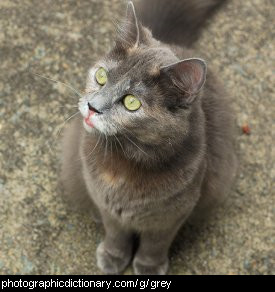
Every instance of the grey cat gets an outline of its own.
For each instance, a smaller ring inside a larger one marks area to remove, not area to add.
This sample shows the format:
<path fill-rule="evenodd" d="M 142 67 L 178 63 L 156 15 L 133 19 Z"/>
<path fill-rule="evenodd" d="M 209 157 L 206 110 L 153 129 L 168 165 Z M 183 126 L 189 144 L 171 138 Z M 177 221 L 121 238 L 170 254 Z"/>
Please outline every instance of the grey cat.
<path fill-rule="evenodd" d="M 182 46 L 190 46 L 197 37 L 205 20 L 222 1 L 215 0 L 179 1 L 152 0 L 137 2 L 137 15 L 132 1 L 128 4 L 126 18 L 119 30 L 114 46 L 107 55 L 90 69 L 87 80 L 86 92 L 79 102 L 79 109 L 83 117 L 75 119 L 66 130 L 63 141 L 62 180 L 67 194 L 73 201 L 92 211 L 94 219 L 98 222 L 102 222 L 105 230 L 105 238 L 99 245 L 96 252 L 97 264 L 100 270 L 106 274 L 122 273 L 132 260 L 135 274 L 166 274 L 169 266 L 168 253 L 171 244 L 179 229 L 190 215 L 194 213 L 200 214 L 225 197 L 229 190 L 233 180 L 236 166 L 236 160 L 233 148 L 232 113 L 228 97 L 219 81 L 208 68 L 204 60 L 195 57 L 196 53 Z M 138 240 L 137 250 L 133 256 L 133 240 Z"/>

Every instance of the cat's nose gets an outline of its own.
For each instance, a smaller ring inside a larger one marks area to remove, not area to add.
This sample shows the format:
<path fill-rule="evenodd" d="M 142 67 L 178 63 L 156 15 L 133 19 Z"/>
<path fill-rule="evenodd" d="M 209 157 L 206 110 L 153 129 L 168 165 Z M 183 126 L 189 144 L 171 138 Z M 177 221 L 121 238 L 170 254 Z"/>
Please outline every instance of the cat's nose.
<path fill-rule="evenodd" d="M 102 112 L 101 112 L 91 105 L 89 101 L 88 104 L 89 110 L 95 112 L 99 114 L 102 114 Z"/>

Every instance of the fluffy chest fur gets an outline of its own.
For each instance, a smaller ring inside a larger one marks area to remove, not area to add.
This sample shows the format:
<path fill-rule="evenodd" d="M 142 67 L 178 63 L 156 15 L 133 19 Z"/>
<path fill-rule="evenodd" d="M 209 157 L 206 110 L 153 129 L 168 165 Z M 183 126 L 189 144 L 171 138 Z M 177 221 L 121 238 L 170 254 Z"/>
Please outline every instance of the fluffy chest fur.
<path fill-rule="evenodd" d="M 106 211 L 118 219 L 122 224 L 131 225 L 136 229 L 144 228 L 144 224 L 152 227 L 162 221 L 163 215 L 175 217 L 180 214 L 184 214 L 184 209 L 190 209 L 189 205 L 194 203 L 199 198 L 199 193 L 192 192 L 192 190 L 198 182 L 202 180 L 202 172 L 198 165 L 203 164 L 203 159 L 196 159 L 189 164 L 181 167 L 176 166 L 155 170 L 146 168 L 137 164 L 130 160 L 126 159 L 114 150 L 110 152 L 102 150 L 104 147 L 94 151 L 92 158 L 89 154 L 96 144 L 98 139 L 92 137 L 88 137 L 84 135 L 82 138 L 80 151 L 82 159 L 82 170 L 84 179 L 90 195 L 100 210 Z"/>

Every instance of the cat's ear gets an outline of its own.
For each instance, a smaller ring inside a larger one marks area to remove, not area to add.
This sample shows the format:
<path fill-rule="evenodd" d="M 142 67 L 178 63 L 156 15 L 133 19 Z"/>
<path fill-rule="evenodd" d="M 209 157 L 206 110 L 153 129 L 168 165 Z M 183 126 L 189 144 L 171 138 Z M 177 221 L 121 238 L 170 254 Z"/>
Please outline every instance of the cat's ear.
<path fill-rule="evenodd" d="M 119 26 L 118 31 L 117 42 L 119 42 L 123 47 L 127 48 L 134 47 L 138 47 L 140 40 L 140 30 L 141 30 L 139 22 L 137 18 L 135 8 L 133 2 L 129 1 L 131 2 L 128 2 L 126 14 L 125 18 L 121 25 Z"/>
<path fill-rule="evenodd" d="M 186 103 L 190 103 L 194 100 L 196 96 L 203 87 L 206 80 L 207 66 L 204 60 L 197 58 L 193 58 L 191 59 L 186 59 L 170 65 L 162 67 L 161 71 L 169 77 L 175 87 L 184 93 L 184 97 L 186 98 Z"/>

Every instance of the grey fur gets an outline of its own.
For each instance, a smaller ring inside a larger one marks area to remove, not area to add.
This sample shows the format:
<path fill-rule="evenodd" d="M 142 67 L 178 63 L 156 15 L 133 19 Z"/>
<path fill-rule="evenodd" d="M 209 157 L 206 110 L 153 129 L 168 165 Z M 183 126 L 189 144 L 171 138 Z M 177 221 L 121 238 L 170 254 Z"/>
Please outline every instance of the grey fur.
<path fill-rule="evenodd" d="M 126 20 L 123 24 L 123 33 L 118 35 L 115 46 L 99 64 L 103 64 L 108 72 L 108 83 L 102 87 L 97 86 L 92 75 L 101 65 L 96 65 L 90 70 L 86 94 L 79 103 L 82 115 L 87 118 L 88 102 L 98 111 L 92 118 L 95 128 L 87 129 L 89 133 L 82 127 L 83 119 L 76 118 L 66 131 L 63 139 L 62 180 L 67 193 L 71 198 L 74 204 L 79 203 L 91 211 L 96 221 L 102 221 L 105 231 L 105 238 L 99 246 L 96 253 L 98 267 L 106 274 L 114 274 L 121 273 L 131 261 L 133 254 L 133 240 L 138 237 L 139 244 L 133 260 L 133 266 L 135 274 L 166 274 L 168 269 L 168 250 L 179 229 L 194 210 L 200 214 L 225 197 L 232 183 L 236 166 L 236 160 L 233 148 L 232 115 L 230 108 L 230 102 L 220 83 L 209 69 L 206 75 L 206 63 L 195 56 L 193 51 L 180 47 L 166 45 L 153 38 L 149 30 L 136 21 L 133 5 L 129 5 Z M 121 98 L 128 94 L 133 94 L 141 100 L 142 107 L 133 113 L 124 108 Z"/>

